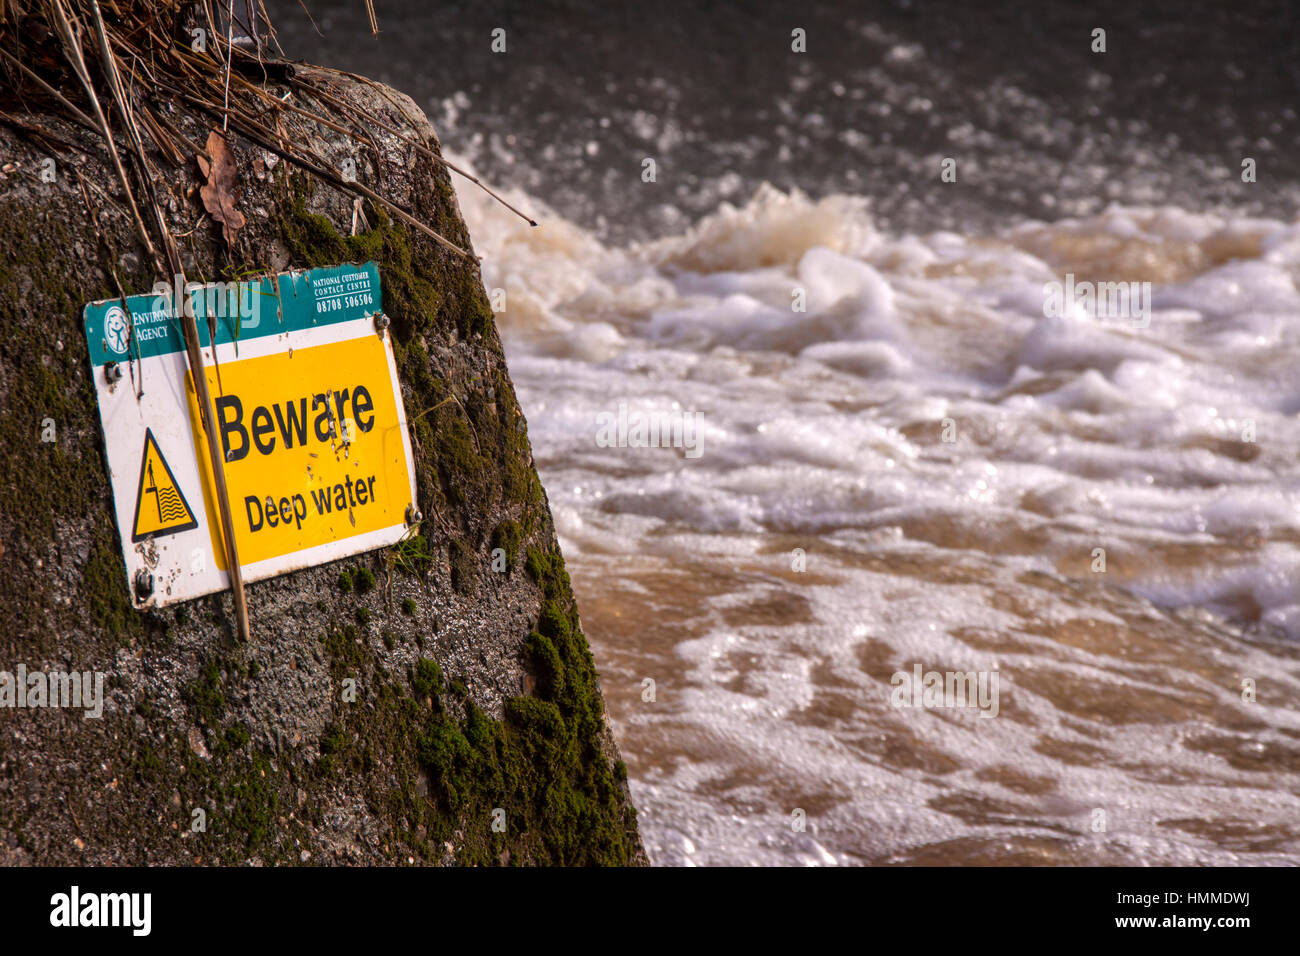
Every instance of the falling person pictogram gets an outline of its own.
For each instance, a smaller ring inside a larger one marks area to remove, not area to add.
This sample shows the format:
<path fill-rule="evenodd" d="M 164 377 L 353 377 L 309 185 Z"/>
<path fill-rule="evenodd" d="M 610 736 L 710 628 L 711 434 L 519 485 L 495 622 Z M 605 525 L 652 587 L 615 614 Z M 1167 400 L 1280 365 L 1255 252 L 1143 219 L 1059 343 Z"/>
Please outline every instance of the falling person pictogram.
<path fill-rule="evenodd" d="M 197 521 L 158 445 L 151 429 L 146 429 L 131 541 L 137 542 L 147 537 L 158 537 L 196 528 Z"/>

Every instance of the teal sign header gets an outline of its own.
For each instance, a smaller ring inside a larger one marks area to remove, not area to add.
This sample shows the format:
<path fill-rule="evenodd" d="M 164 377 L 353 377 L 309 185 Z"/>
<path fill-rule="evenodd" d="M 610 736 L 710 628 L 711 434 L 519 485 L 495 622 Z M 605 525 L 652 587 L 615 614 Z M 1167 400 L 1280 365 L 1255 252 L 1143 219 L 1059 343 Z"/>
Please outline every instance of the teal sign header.
<path fill-rule="evenodd" d="M 196 319 L 201 348 L 210 345 L 213 332 L 218 345 L 369 317 L 382 310 L 380 282 L 377 264 L 370 262 L 363 265 L 339 265 L 242 281 L 167 286 L 160 282 L 151 293 L 110 300 L 86 305 L 84 319 L 92 366 L 185 351 L 185 346 L 176 302 L 183 302 Z"/>

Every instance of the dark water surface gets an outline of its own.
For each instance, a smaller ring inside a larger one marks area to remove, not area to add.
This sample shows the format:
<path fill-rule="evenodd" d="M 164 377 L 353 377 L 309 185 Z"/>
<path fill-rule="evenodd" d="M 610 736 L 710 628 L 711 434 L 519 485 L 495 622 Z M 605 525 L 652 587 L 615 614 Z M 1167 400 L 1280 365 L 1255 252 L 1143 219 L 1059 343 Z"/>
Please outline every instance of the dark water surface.
<path fill-rule="evenodd" d="M 820 196 L 834 191 L 869 196 L 878 225 L 900 231 L 1005 225 L 1019 217 L 1048 219 L 1097 212 L 1111 201 L 1236 210 L 1288 219 L 1297 207 L 1300 148 L 1296 93 L 1300 88 L 1300 7 L 1293 3 L 966 3 L 962 2 L 611 4 L 582 0 L 512 4 L 377 2 L 381 35 L 372 38 L 360 0 L 307 0 L 322 35 L 316 35 L 298 4 L 277 0 L 269 5 L 288 55 L 371 75 L 409 93 L 431 116 L 449 146 L 497 183 L 518 186 L 609 241 L 662 235 L 714 209 L 720 200 L 745 201 L 762 181 Z M 940 184 L 938 166 L 945 156 L 958 160 L 958 183 Z M 1240 162 L 1248 155 L 1258 162 L 1258 183 L 1240 182 Z M 642 160 L 650 156 L 659 165 L 656 185 L 641 183 Z M 1093 28 L 1106 28 L 1107 53 L 1090 52 Z M 506 29 L 507 53 L 491 53 L 491 32 Z M 791 52 L 791 30 L 806 30 L 807 53 Z"/>

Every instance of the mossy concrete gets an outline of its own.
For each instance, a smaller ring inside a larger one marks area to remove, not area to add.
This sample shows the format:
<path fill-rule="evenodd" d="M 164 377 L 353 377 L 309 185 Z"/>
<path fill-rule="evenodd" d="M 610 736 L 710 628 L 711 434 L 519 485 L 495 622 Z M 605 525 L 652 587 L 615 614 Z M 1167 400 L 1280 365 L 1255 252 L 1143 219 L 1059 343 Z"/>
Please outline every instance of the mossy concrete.
<path fill-rule="evenodd" d="M 65 151 L 0 126 L 0 161 L 15 164 L 0 182 L 0 409 L 0 668 L 99 670 L 108 673 L 104 718 L 57 710 L 0 711 L 0 864 L 354 863 L 613 864 L 645 863 L 622 764 L 606 721 L 601 692 L 478 267 L 366 203 L 367 230 L 352 236 L 353 199 L 296 172 L 244 139 L 233 137 L 248 223 L 230 252 L 199 203 L 195 168 L 161 166 L 157 183 L 191 280 L 356 261 L 378 261 L 416 459 L 421 528 L 404 544 L 248 586 L 253 640 L 238 643 L 228 594 L 143 613 L 132 608 L 119 549 L 81 315 L 86 302 L 150 289 L 156 278 L 132 229 L 101 143 L 55 116 L 39 119 L 75 147 Z M 338 168 L 354 158 L 360 178 L 463 248 L 472 248 L 446 170 L 396 137 L 369 129 L 359 145 L 329 129 L 286 115 L 286 132 Z M 405 96 L 322 72 L 332 94 L 439 149 L 433 129 Z M 194 142 L 204 142 L 211 119 L 177 107 L 167 118 Z M 346 125 L 353 119 L 295 89 L 295 102 Z M 42 182 L 39 162 L 53 155 L 56 182 Z M 506 552 L 506 570 L 493 571 L 493 548 Z M 40 441 L 51 421 L 57 440 Z"/>

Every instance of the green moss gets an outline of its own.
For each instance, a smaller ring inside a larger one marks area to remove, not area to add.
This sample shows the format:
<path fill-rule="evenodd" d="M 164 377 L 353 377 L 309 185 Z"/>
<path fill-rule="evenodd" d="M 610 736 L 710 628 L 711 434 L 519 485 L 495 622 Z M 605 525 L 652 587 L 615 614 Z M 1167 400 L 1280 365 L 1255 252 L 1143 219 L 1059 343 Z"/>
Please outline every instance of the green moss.
<path fill-rule="evenodd" d="M 363 626 L 367 625 L 371 619 L 371 611 L 365 607 L 356 608 L 355 617 L 358 623 Z"/>
<path fill-rule="evenodd" d="M 538 630 L 547 637 L 557 641 L 568 639 L 571 634 L 571 627 L 569 617 L 559 602 L 553 599 L 548 599 L 544 603 L 539 616 Z"/>
<path fill-rule="evenodd" d="M 404 613 L 409 616 L 413 616 L 416 612 L 417 608 L 417 604 L 414 599 L 410 597 L 407 597 L 403 599 L 401 607 Z"/>
<path fill-rule="evenodd" d="M 246 725 L 242 721 L 234 724 L 227 728 L 224 738 L 227 747 L 231 750 L 236 750 L 247 744 L 251 738 L 250 733 Z"/>
<path fill-rule="evenodd" d="M 126 568 L 117 544 L 108 534 L 97 534 L 85 572 L 85 581 L 88 589 L 91 618 L 97 627 L 105 632 L 118 634 L 128 632 L 136 626 L 136 614 L 128 594 Z"/>
<path fill-rule="evenodd" d="M 210 759 L 201 759 L 180 743 L 183 771 L 173 776 L 167 761 L 152 765 L 143 754 L 138 766 L 152 777 L 142 791 L 180 792 L 180 824 L 189 830 L 194 808 L 206 810 L 206 830 L 188 833 L 188 845 L 195 861 L 235 864 L 255 855 L 272 864 L 288 859 L 299 862 L 291 847 L 301 835 L 301 823 L 277 819 L 282 791 L 291 787 L 290 773 L 278 766 L 264 753 L 250 751 L 251 735 L 243 722 L 236 722 L 220 737 Z"/>
<path fill-rule="evenodd" d="M 529 555 L 545 598 L 537 629 L 527 643 L 529 658 L 539 678 L 537 696 L 508 699 L 504 722 L 490 720 L 469 701 L 459 727 L 446 712 L 431 713 L 421 743 L 420 758 L 439 785 L 441 804 L 460 819 L 466 839 L 460 862 L 494 862 L 502 837 L 489 829 L 492 809 L 505 808 L 514 845 L 525 848 L 532 858 L 557 863 L 626 863 L 637 850 L 635 819 L 624 797 L 625 773 L 610 765 L 601 748 L 603 709 L 590 653 L 577 625 L 577 617 L 560 555 L 538 550 Z"/>
<path fill-rule="evenodd" d="M 228 787 L 224 793 L 225 802 L 230 806 L 228 827 L 223 828 L 227 837 L 241 838 L 244 848 L 259 847 L 267 841 L 273 827 L 279 804 L 278 794 L 272 782 L 273 767 L 264 755 L 259 754 L 254 757 L 249 773 Z"/>
<path fill-rule="evenodd" d="M 476 588 L 477 580 L 477 574 L 475 554 L 461 539 L 453 539 L 449 546 L 449 558 L 452 587 L 459 593 L 465 595 L 473 594 Z"/>
<path fill-rule="evenodd" d="M 203 665 L 197 678 L 183 689 L 182 695 L 195 719 L 204 726 L 217 727 L 226 706 L 221 685 L 221 671 L 216 661 L 210 660 Z"/>
<path fill-rule="evenodd" d="M 542 634 L 533 631 L 526 646 L 533 672 L 544 695 L 553 698 L 559 697 L 565 694 L 566 690 L 564 683 L 565 667 L 563 659 L 552 640 Z"/>
<path fill-rule="evenodd" d="M 374 574 L 370 569 L 363 567 L 358 567 L 353 576 L 354 585 L 355 589 L 358 594 L 365 594 L 372 590 L 375 586 L 376 580 Z"/>
<path fill-rule="evenodd" d="M 353 577 L 350 572 L 345 570 L 340 573 L 337 581 L 337 585 L 340 591 L 344 593 L 348 593 L 352 591 L 354 584 Z"/>
<path fill-rule="evenodd" d="M 472 751 L 468 742 L 458 727 L 451 721 L 441 717 L 430 721 L 418 739 L 417 752 L 420 761 L 432 774 L 442 794 L 445 806 L 452 811 L 461 809 L 463 792 L 469 789 L 464 785 L 472 763 Z"/>
<path fill-rule="evenodd" d="M 326 729 L 326 733 L 321 739 L 319 746 L 321 754 L 328 756 L 343 752 L 347 745 L 347 736 L 343 729 L 335 725 L 329 725 Z"/>
<path fill-rule="evenodd" d="M 518 522 L 511 520 L 505 520 L 498 524 L 493 532 L 491 543 L 493 549 L 502 549 L 505 553 L 507 570 L 513 568 L 517 560 L 523 537 L 523 532 Z"/>
<path fill-rule="evenodd" d="M 553 742 L 562 741 L 567 735 L 566 728 L 563 717 L 558 707 L 549 701 L 530 697 L 521 697 L 508 700 L 506 707 L 506 716 L 513 725 L 523 730 L 537 733 L 547 740 Z"/>
<path fill-rule="evenodd" d="M 567 595 L 571 599 L 571 583 L 561 557 L 537 548 L 528 548 L 525 565 L 529 577 L 542 588 L 544 595 L 553 599 L 564 600 Z"/>
<path fill-rule="evenodd" d="M 455 402 L 450 402 L 432 409 L 433 420 L 425 430 L 424 438 L 433 448 L 433 456 L 441 478 L 444 497 L 453 510 L 458 513 L 464 512 L 469 502 L 490 500 L 492 479 L 489 466 L 480 453 L 477 436 Z"/>
<path fill-rule="evenodd" d="M 412 684 L 416 697 L 421 699 L 440 694 L 442 689 L 441 669 L 435 660 L 427 659 L 418 660 L 412 680 Z"/>
<path fill-rule="evenodd" d="M 328 632 L 323 639 L 324 646 L 329 658 L 331 676 L 337 681 L 349 676 L 354 676 L 363 666 L 365 656 L 363 646 L 359 640 L 356 625 L 346 625 L 341 628 Z"/>
<path fill-rule="evenodd" d="M 537 695 L 508 699 L 503 720 L 493 720 L 476 706 L 459 680 L 448 681 L 433 658 L 420 659 L 412 672 L 409 698 L 385 685 L 372 714 L 348 707 L 341 716 L 350 732 L 336 727 L 323 743 L 318 773 L 360 772 L 368 752 L 377 745 L 412 762 L 398 765 L 396 789 L 375 779 L 369 798 L 426 859 L 436 859 L 443 841 L 455 840 L 460 864 L 497 864 L 507 848 L 512 862 L 622 864 L 638 853 L 635 817 L 625 797 L 626 768 L 610 763 L 602 750 L 603 712 L 593 665 L 578 623 L 562 562 L 557 552 L 535 549 L 529 556 L 543 592 L 543 609 L 527 647 L 530 666 L 538 676 Z M 504 834 L 491 830 L 492 812 L 504 809 L 508 826 Z M 414 782 L 418 767 L 428 775 L 428 797 L 418 796 Z M 449 689 L 454 705 L 444 702 L 444 686 Z"/>
<path fill-rule="evenodd" d="M 132 765 L 133 773 L 138 781 L 147 782 L 166 770 L 166 765 L 148 741 L 144 741 L 140 745 Z"/>

